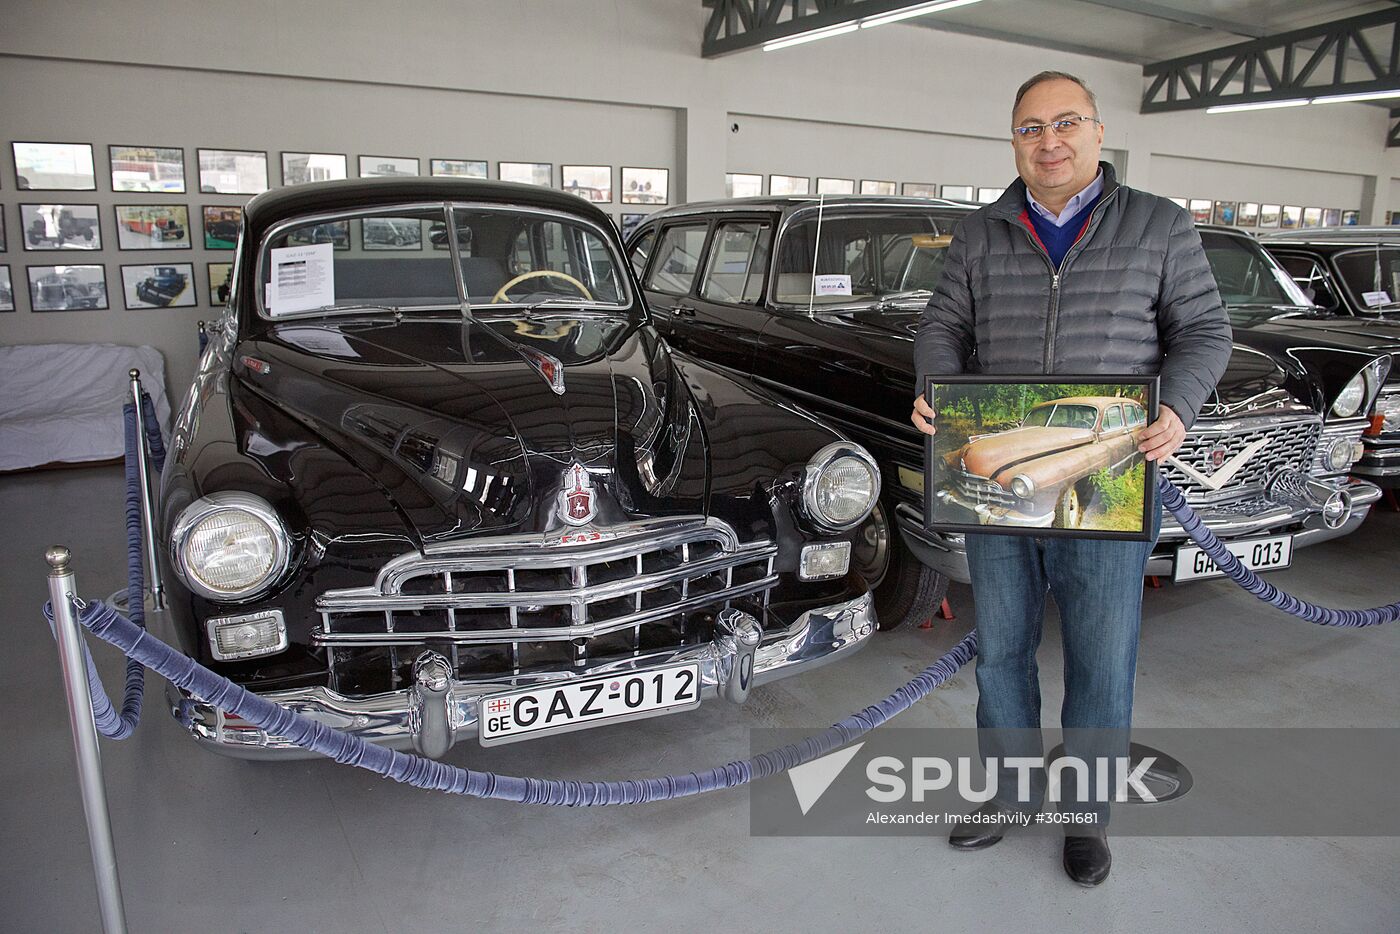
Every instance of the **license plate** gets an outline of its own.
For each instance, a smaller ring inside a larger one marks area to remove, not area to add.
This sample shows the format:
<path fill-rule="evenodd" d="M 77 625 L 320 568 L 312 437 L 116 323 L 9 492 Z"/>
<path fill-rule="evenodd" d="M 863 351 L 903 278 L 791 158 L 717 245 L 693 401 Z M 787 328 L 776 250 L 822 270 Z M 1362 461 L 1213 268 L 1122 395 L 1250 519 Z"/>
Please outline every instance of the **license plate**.
<path fill-rule="evenodd" d="M 488 695 L 481 698 L 479 709 L 479 739 L 482 745 L 495 745 L 591 727 L 601 724 L 661 715 L 694 708 L 700 704 L 698 663 L 688 663 L 643 671 L 595 677 L 553 685 Z"/>
<path fill-rule="evenodd" d="M 1256 539 L 1239 540 L 1225 543 L 1227 548 L 1249 569 L 1259 571 L 1281 569 L 1291 564 L 1292 534 Z M 1177 582 L 1222 576 L 1224 572 L 1196 545 L 1183 545 L 1177 549 L 1173 578 Z"/>

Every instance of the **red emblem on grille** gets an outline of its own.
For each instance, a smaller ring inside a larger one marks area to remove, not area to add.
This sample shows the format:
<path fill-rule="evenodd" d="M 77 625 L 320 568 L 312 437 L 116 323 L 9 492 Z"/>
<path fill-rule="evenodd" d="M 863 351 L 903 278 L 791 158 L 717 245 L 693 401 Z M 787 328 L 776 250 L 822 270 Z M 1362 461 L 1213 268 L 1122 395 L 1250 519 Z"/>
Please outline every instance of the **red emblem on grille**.
<path fill-rule="evenodd" d="M 569 469 L 565 476 L 565 486 L 561 494 L 561 518 L 567 523 L 573 525 L 584 525 L 592 521 L 596 514 L 596 502 L 589 474 L 582 465 L 575 463 Z"/>
<path fill-rule="evenodd" d="M 1210 453 L 1212 466 L 1216 469 L 1220 468 L 1226 460 L 1226 456 L 1228 452 L 1225 446 L 1221 445 L 1213 448 Z"/>

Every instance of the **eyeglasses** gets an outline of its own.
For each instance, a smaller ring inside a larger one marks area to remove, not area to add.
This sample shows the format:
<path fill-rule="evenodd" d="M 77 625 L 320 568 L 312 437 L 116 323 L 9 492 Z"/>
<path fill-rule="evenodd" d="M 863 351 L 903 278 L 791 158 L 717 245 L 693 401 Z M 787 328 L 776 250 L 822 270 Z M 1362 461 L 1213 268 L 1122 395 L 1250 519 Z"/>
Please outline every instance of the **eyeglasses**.
<path fill-rule="evenodd" d="M 1039 140 L 1046 128 L 1052 129 L 1057 137 L 1062 138 L 1075 134 L 1084 122 L 1102 123 L 1096 116 L 1072 116 L 1044 124 L 1034 124 L 1012 127 L 1013 139 L 1020 141 L 1032 141 Z"/>

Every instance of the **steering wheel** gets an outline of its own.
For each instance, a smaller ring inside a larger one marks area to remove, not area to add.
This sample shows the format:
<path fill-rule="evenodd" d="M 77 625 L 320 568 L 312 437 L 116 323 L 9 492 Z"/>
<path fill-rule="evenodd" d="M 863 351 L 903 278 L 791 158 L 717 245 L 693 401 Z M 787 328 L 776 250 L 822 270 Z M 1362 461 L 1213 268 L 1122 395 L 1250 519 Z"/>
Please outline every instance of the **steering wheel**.
<path fill-rule="evenodd" d="M 500 287 L 491 300 L 492 305 L 506 300 L 508 290 L 521 282 L 534 278 L 549 277 L 559 278 L 565 280 L 579 291 L 585 299 L 592 301 L 593 297 L 585 285 L 575 278 L 563 272 L 551 270 L 535 270 L 514 277 Z"/>

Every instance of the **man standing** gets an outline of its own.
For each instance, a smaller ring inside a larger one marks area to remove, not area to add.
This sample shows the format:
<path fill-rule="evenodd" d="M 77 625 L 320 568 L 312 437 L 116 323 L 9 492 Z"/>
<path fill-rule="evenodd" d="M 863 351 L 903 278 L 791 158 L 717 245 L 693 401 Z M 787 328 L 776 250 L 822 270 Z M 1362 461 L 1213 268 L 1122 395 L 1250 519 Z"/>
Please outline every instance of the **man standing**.
<path fill-rule="evenodd" d="M 1047 70 L 1023 83 L 1013 105 L 1012 145 L 1019 177 L 999 200 L 964 219 L 953 234 L 942 275 L 920 323 L 915 348 L 918 393 L 928 374 L 1160 374 L 1160 415 L 1142 433 L 1140 450 L 1157 462 L 1173 453 L 1224 370 L 1231 350 L 1231 330 L 1198 234 L 1185 211 L 1162 198 L 1118 184 L 1112 165 L 1098 161 L 1104 132 L 1095 97 L 1081 79 Z M 1060 609 L 1066 690 L 1060 721 L 1072 753 L 1074 731 L 1112 739 L 1081 741 L 1097 755 L 1127 755 L 1141 610 L 1143 570 L 1153 543 L 1073 538 L 968 534 L 966 548 L 978 620 L 977 717 L 984 755 L 1039 754 L 1040 696 L 1036 660 L 1047 588 Z M 1067 824 L 1063 865 L 1072 880 L 1096 886 L 1108 876 L 1107 805 L 1087 804 L 1089 823 Z M 950 845 L 975 850 L 1000 841 L 1005 824 L 997 821 L 1014 808 L 1015 772 L 1003 773 L 997 797 L 983 805 L 977 818 L 949 836 Z M 933 435 L 936 413 L 919 394 L 911 418 L 918 429 Z M 1037 772 L 1032 781 L 1032 805 L 1037 808 L 1045 777 Z M 1154 540 L 1160 528 L 1160 511 L 1151 524 Z"/>

